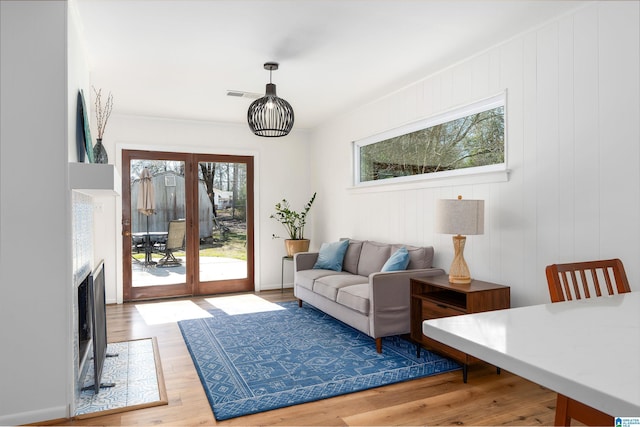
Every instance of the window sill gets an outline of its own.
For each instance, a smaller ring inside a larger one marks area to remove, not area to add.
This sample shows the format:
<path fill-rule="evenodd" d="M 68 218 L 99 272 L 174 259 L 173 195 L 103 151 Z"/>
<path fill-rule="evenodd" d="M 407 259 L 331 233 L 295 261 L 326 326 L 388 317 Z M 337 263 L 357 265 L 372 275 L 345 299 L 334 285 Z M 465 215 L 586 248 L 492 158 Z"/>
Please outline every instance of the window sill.
<path fill-rule="evenodd" d="M 482 172 L 476 172 L 468 174 L 460 174 L 452 176 L 428 177 L 417 179 L 413 177 L 405 181 L 400 181 L 396 180 L 389 182 L 383 182 L 386 180 L 373 181 L 346 188 L 351 192 L 355 194 L 362 193 L 370 193 L 429 188 L 435 188 L 449 186 L 467 185 L 504 182 L 508 182 L 510 170 L 504 169 Z"/>

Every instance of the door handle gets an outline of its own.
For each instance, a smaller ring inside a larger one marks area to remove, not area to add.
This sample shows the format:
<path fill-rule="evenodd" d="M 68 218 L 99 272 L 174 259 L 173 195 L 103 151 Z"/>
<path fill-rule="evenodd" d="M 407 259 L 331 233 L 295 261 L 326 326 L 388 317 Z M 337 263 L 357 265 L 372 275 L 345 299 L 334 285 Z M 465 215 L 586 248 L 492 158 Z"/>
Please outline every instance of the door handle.
<path fill-rule="evenodd" d="M 131 236 L 130 225 L 130 220 L 126 219 L 123 219 L 122 222 L 123 229 L 122 234 L 123 236 L 127 237 Z"/>

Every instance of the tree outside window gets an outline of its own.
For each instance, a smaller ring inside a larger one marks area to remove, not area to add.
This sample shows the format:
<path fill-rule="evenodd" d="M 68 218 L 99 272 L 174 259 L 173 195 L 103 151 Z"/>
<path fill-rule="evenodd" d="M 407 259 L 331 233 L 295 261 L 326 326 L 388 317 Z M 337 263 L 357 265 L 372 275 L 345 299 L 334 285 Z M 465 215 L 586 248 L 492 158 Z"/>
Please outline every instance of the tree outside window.
<path fill-rule="evenodd" d="M 423 128 L 374 142 L 369 141 L 365 144 L 356 144 L 359 168 L 357 175 L 360 183 L 464 169 L 480 167 L 505 163 L 505 104 L 496 106 L 494 101 L 487 105 L 485 110 L 468 114 L 468 108 L 460 109 L 458 117 L 434 124 L 433 121 Z M 447 117 L 456 117 L 456 111 Z M 478 111 L 477 104 L 474 109 Z"/>

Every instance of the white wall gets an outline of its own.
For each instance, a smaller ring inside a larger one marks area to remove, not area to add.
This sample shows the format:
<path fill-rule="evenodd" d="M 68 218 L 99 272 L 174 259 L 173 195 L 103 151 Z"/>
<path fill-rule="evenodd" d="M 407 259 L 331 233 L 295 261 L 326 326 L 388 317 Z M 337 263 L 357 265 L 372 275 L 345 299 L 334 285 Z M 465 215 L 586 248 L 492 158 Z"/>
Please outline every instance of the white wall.
<path fill-rule="evenodd" d="M 70 319 L 71 290 L 70 193 L 68 189 L 67 40 L 67 6 L 65 1 L 1 1 L 0 6 L 0 80 L 1 103 L 0 108 L 0 277 L 0 302 L 0 425 L 12 425 L 67 416 L 70 395 L 69 380 L 71 376 Z"/>
<path fill-rule="evenodd" d="M 435 265 L 448 270 L 453 256 L 451 236 L 434 234 L 434 201 L 439 198 L 477 198 L 485 200 L 485 235 L 468 237 L 465 255 L 473 277 L 512 286 L 512 306 L 549 302 L 544 267 L 555 262 L 616 257 L 622 258 L 634 290 L 640 290 L 639 240 L 640 196 L 640 4 L 636 2 L 596 2 L 508 41 L 334 120 L 312 133 L 312 187 L 325 196 L 316 205 L 314 239 L 328 241 L 345 236 L 436 247 Z M 463 184 L 444 182 L 435 187 L 396 186 L 367 190 L 353 190 L 351 141 L 353 141 L 493 95 L 508 90 L 508 166 L 511 170 L 508 182 L 482 183 L 477 179 Z"/>
<path fill-rule="evenodd" d="M 280 138 L 262 138 L 254 136 L 246 125 L 240 125 L 198 121 L 173 120 L 132 116 L 117 115 L 117 94 L 114 94 L 114 113 L 105 132 L 104 143 L 110 159 L 121 173 L 122 149 L 249 155 L 255 157 L 255 186 L 256 290 L 279 288 L 281 277 L 281 257 L 285 254 L 283 240 L 271 238 L 272 234 L 282 234 L 281 225 L 269 218 L 273 210 L 273 206 L 284 197 L 290 200 L 292 205 L 302 207 L 314 191 L 309 186 L 308 166 L 309 162 L 308 133 L 294 129 L 288 136 Z M 122 277 L 121 198 L 113 199 L 102 199 L 100 216 L 108 228 L 105 232 L 106 243 L 96 250 L 96 255 L 117 266 L 116 276 L 107 281 L 107 298 L 109 302 L 122 301 Z M 118 236 L 114 242 L 110 236 Z"/>

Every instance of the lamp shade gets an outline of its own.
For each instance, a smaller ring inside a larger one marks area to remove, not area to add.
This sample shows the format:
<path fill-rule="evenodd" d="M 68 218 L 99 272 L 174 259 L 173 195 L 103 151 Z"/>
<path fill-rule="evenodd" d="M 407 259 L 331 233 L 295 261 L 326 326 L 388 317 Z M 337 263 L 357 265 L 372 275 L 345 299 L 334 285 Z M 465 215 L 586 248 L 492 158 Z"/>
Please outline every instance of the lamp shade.
<path fill-rule="evenodd" d="M 441 199 L 436 201 L 436 224 L 435 231 L 444 234 L 469 235 L 477 235 L 484 234 L 484 200 L 460 199 Z"/>
<path fill-rule="evenodd" d="M 288 135 L 293 128 L 294 120 L 294 111 L 290 104 L 285 100 L 276 96 L 276 85 L 271 82 L 271 73 L 279 67 L 278 63 L 272 62 L 268 62 L 264 64 L 264 68 L 270 72 L 270 81 L 266 86 L 265 96 L 254 101 L 250 106 L 247 113 L 247 118 L 248 124 L 251 130 L 255 135 L 263 137 L 280 137 Z"/>
<path fill-rule="evenodd" d="M 247 118 L 250 129 L 255 135 L 265 137 L 279 137 L 286 136 L 292 129 L 294 122 L 294 112 L 290 104 L 285 100 L 276 96 L 276 91 L 275 84 L 267 84 L 265 96 L 254 101 L 248 109 Z"/>

